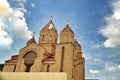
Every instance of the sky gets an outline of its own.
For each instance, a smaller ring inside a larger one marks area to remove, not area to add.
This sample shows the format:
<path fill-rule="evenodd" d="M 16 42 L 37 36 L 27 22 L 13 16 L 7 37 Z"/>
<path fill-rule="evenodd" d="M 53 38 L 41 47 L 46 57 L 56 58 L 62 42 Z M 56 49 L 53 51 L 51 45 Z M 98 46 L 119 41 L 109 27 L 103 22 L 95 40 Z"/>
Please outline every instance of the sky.
<path fill-rule="evenodd" d="M 53 18 L 53 22 L 59 34 L 61 30 L 65 27 L 68 21 L 70 26 L 73 31 L 74 31 L 75 37 L 78 41 L 80 44 L 82 48 L 83 55 L 85 58 L 85 77 L 88 78 L 97 78 L 100 80 L 119 80 L 120 72 L 120 58 L 119 60 L 120 52 L 120 0 L 0 0 L 0 63 L 4 63 L 4 61 L 10 59 L 12 55 L 15 55 L 19 53 L 19 50 L 25 46 L 27 41 L 33 36 L 33 32 L 35 32 L 35 38 L 37 43 L 38 41 L 40 30 L 49 22 L 51 15 Z"/>

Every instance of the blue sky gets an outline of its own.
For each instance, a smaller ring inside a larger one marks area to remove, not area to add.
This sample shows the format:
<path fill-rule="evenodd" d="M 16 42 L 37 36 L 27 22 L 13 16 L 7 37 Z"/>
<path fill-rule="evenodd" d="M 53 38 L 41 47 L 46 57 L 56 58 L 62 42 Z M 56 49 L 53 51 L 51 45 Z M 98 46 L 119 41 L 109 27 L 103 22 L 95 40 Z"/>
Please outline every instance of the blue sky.
<path fill-rule="evenodd" d="M 35 37 L 37 42 L 38 40 L 39 34 L 41 29 L 49 22 L 51 16 L 53 17 L 53 21 L 59 33 L 65 26 L 68 19 L 71 28 L 74 32 L 75 33 L 75 37 L 79 42 L 82 47 L 83 56 L 85 57 L 86 65 L 86 78 L 98 78 L 101 80 L 119 80 L 120 72 L 120 58 L 119 60 L 120 52 L 120 0 L 58 0 L 7 0 L 0 0 L 0 63 L 4 63 L 5 60 L 10 59 L 11 56 L 19 53 L 19 50 L 25 46 L 26 42 L 30 39 L 33 32 L 37 33 L 36 34 Z"/>

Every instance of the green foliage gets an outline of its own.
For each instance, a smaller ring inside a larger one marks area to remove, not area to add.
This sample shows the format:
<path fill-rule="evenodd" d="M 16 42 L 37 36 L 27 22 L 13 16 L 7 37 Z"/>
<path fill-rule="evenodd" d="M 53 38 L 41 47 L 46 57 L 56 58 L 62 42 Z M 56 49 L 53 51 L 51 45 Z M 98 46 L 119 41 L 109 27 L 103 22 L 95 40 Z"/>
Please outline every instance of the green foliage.
<path fill-rule="evenodd" d="M 2 71 L 4 64 L 0 64 L 0 71 Z"/>

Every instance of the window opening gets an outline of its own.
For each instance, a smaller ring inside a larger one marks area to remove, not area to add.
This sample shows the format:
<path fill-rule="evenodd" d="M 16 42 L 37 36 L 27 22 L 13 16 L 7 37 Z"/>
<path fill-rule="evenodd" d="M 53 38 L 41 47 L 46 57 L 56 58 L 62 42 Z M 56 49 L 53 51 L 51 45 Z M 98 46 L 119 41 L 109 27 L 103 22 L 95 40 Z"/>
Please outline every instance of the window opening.
<path fill-rule="evenodd" d="M 52 36 L 51 34 L 49 40 L 52 40 Z"/>
<path fill-rule="evenodd" d="M 60 72 L 63 72 L 63 68 L 64 62 L 64 47 L 62 47 L 62 51 L 61 62 L 61 67 Z"/>
<path fill-rule="evenodd" d="M 23 58 L 24 58 L 24 63 L 26 67 L 26 71 L 25 69 L 26 72 L 30 72 L 30 70 L 31 66 L 35 63 L 34 62 L 37 57 L 37 54 L 33 51 L 31 51 L 26 54 L 25 55 Z"/>
<path fill-rule="evenodd" d="M 49 72 L 50 65 L 47 65 L 47 72 Z"/>
<path fill-rule="evenodd" d="M 42 36 L 42 41 L 44 41 L 45 35 Z"/>

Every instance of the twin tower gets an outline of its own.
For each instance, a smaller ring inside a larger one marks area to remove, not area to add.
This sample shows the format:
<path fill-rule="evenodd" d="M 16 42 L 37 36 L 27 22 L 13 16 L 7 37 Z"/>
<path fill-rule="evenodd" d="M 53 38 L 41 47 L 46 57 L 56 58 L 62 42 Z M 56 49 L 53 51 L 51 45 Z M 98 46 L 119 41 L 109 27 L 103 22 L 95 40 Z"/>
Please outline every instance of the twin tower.
<path fill-rule="evenodd" d="M 5 61 L 5 65 L 3 69 L 3 72 L 63 72 L 67 73 L 67 80 L 85 80 L 85 61 L 83 56 L 82 55 L 81 47 L 77 41 L 78 40 L 74 39 L 74 33 L 71 29 L 68 23 L 65 28 L 61 31 L 60 36 L 60 41 L 61 42 L 57 43 L 58 39 L 58 33 L 51 19 L 46 26 L 41 30 L 38 43 L 37 44 L 33 36 L 33 38 L 32 38 L 27 42 L 25 47 L 20 50 L 18 55 L 15 55 L 11 57 L 11 59 Z"/>
<path fill-rule="evenodd" d="M 39 43 L 37 44 L 46 43 L 52 43 L 57 44 L 58 34 L 58 33 L 51 19 L 48 24 L 41 30 L 40 34 Z M 60 43 L 72 42 L 73 44 L 74 40 L 74 33 L 70 28 L 68 23 L 65 28 L 61 31 L 60 36 Z"/>

